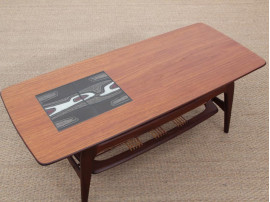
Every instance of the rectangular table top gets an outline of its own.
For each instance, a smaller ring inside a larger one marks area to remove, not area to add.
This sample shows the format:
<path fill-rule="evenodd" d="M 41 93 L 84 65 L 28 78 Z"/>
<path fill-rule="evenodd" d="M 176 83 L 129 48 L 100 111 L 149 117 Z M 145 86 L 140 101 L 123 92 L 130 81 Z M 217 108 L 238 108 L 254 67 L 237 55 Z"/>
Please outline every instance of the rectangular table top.
<path fill-rule="evenodd" d="M 38 162 L 44 165 L 49 164 L 121 134 L 128 130 L 139 126 L 205 94 L 237 79 L 265 65 L 265 61 L 254 53 L 223 34 L 204 24 L 200 23 L 182 28 L 124 47 L 63 68 L 58 69 L 4 89 L 1 93 L 2 98 L 14 125 L 25 143 Z"/>

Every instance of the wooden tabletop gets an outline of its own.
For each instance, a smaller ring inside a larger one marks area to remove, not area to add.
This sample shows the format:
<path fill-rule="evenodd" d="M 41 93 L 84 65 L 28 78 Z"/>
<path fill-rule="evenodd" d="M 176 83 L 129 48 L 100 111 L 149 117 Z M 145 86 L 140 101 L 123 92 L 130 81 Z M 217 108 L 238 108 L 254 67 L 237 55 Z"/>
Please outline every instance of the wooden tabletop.
<path fill-rule="evenodd" d="M 82 150 L 90 147 L 140 125 L 203 95 L 219 87 L 235 80 L 265 65 L 265 60 L 225 35 L 202 23 L 193 25 L 172 31 L 113 51 L 39 76 L 4 89 L 1 93 L 3 101 L 15 127 L 29 149 L 39 163 L 43 165 L 49 164 Z M 106 73 L 130 97 L 132 101 L 61 131 L 57 130 L 37 99 L 36 95 L 102 71 Z"/>

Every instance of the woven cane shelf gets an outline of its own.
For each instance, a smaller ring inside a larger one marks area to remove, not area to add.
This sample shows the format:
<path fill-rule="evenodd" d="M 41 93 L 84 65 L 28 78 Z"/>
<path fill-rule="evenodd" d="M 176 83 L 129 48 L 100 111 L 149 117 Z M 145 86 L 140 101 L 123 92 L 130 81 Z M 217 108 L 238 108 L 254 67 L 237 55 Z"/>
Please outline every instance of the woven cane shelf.
<path fill-rule="evenodd" d="M 218 109 L 212 101 L 208 101 L 205 105 L 205 109 L 200 113 L 193 117 L 187 120 L 182 116 L 177 117 L 176 119 L 170 120 L 174 123 L 176 127 L 172 128 L 171 130 L 167 131 L 161 126 L 151 130 L 147 133 L 152 137 L 147 141 L 143 142 L 141 137 L 143 134 L 136 137 L 131 138 L 121 143 L 109 148 L 107 148 L 97 154 L 100 155 L 105 153 L 116 147 L 125 145 L 127 151 L 121 152 L 121 153 L 103 160 L 94 160 L 94 166 L 93 173 L 96 174 L 118 165 L 131 159 L 169 140 L 179 135 L 209 118 L 216 113 L 217 113 Z M 80 154 L 76 154 L 68 158 L 69 161 L 75 170 L 78 176 L 80 177 Z"/>

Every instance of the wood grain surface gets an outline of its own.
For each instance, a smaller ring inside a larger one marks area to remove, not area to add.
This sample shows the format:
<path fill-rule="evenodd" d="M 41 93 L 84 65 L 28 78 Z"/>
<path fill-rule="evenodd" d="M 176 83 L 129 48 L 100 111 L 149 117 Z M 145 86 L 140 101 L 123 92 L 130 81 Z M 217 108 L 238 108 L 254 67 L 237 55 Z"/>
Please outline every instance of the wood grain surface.
<path fill-rule="evenodd" d="M 265 65 L 265 60 L 223 34 L 204 24 L 199 23 L 151 38 L 137 43 L 54 71 L 6 88 L 0 93 L 15 127 L 29 149 L 40 164 L 46 165 L 104 141 L 155 118 L 223 85 L 233 81 Z M 35 96 L 41 93 L 101 71 L 104 71 L 131 97 L 133 101 L 62 131 L 57 130 L 37 100 Z"/>

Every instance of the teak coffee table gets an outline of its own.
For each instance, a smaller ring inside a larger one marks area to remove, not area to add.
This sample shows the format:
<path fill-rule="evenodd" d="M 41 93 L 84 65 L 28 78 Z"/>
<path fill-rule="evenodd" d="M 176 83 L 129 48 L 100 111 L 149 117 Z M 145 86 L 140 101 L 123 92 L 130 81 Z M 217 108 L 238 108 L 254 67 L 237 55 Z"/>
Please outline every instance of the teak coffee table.
<path fill-rule="evenodd" d="M 91 174 L 101 172 L 128 160 L 180 134 L 205 120 L 217 112 L 217 104 L 224 112 L 224 130 L 227 134 L 229 128 L 234 90 L 234 81 L 247 74 L 265 65 L 265 60 L 225 35 L 202 23 L 198 23 L 133 44 L 70 66 L 65 67 L 4 89 L 1 93 L 2 98 L 12 121 L 22 139 L 37 161 L 42 165 L 49 165 L 62 159 L 67 158 L 80 178 L 82 201 L 88 201 Z M 126 143 L 127 147 L 126 151 L 104 160 L 95 160 L 96 156 L 122 143 Z M 201 105 L 205 105 L 205 110 L 189 120 L 185 120 L 181 115 Z M 173 129 L 166 132 L 160 125 L 173 120 L 177 126 Z M 139 136 L 148 131 L 152 134 L 153 138 L 143 142 Z M 215 96 L 224 93 L 224 102 Z"/>

